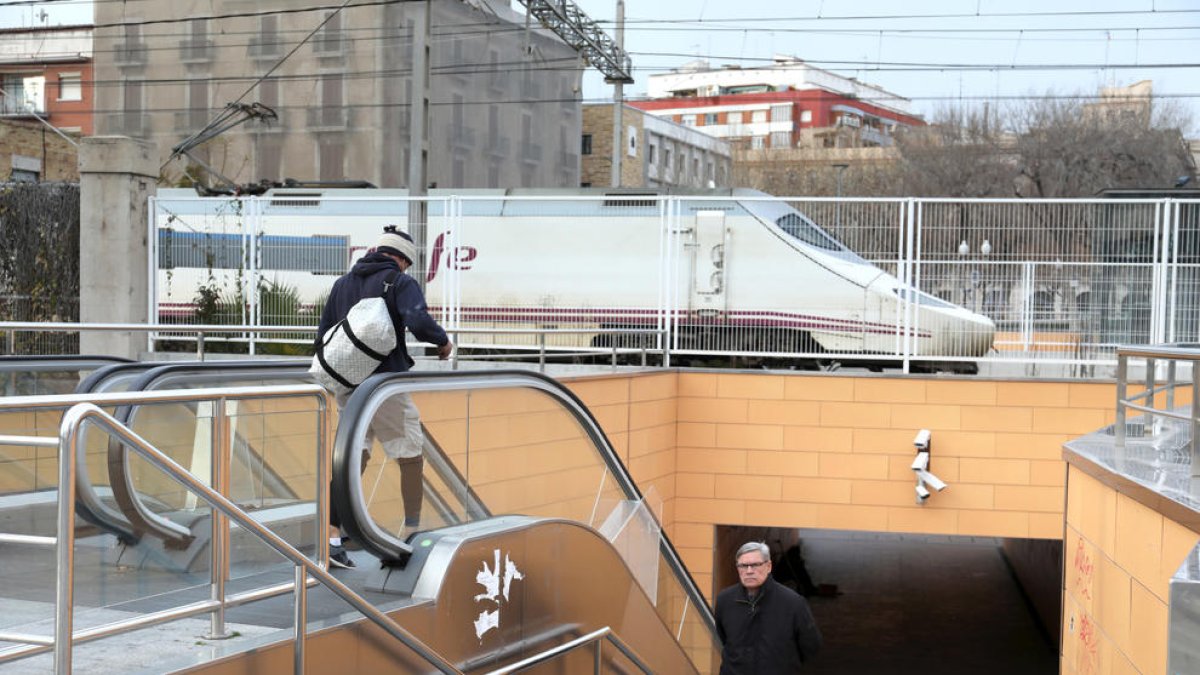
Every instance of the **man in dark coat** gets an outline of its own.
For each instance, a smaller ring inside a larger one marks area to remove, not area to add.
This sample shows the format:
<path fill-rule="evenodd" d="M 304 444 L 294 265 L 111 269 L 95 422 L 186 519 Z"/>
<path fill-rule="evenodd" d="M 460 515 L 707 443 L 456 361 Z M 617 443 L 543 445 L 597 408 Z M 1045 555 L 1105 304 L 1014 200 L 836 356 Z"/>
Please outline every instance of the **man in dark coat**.
<path fill-rule="evenodd" d="M 718 635 L 723 645 L 720 675 L 783 675 L 797 673 L 805 661 L 814 657 L 822 645 L 822 638 L 806 599 L 772 579 L 770 550 L 765 543 L 750 542 L 740 547 L 735 557 L 740 582 L 721 591 L 716 598 L 715 615 Z"/>
<path fill-rule="evenodd" d="M 416 281 L 405 273 L 417 257 L 415 245 L 410 235 L 387 225 L 374 250 L 359 260 L 349 272 L 335 281 L 323 310 L 317 334 L 319 342 L 328 330 L 346 317 L 352 307 L 361 299 L 380 296 L 386 283 L 394 276 L 387 297 L 397 318 L 397 347 L 376 367 L 375 373 L 407 372 L 414 363 L 407 351 L 404 335 L 405 328 L 420 340 L 436 345 L 439 358 L 444 360 L 450 356 L 453 347 L 445 332 L 429 314 L 423 293 Z M 401 471 L 401 495 L 405 510 L 405 535 L 419 526 L 423 490 L 422 480 L 424 436 L 417 409 L 408 393 L 391 396 L 381 405 L 371 423 L 364 450 L 364 468 L 375 438 L 380 441 L 388 457 L 397 461 Z M 356 567 L 342 545 L 340 534 L 340 519 L 331 507 L 330 564 L 337 567 Z M 338 396 L 339 409 L 343 408 L 349 396 Z"/>

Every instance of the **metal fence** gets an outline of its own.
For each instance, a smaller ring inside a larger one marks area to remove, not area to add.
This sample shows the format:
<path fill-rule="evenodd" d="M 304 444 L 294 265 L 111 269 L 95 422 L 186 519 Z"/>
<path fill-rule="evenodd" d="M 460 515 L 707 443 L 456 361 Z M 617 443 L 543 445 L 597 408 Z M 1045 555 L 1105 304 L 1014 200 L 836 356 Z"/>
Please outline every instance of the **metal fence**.
<path fill-rule="evenodd" d="M 598 195 L 584 196 L 459 196 L 427 199 L 426 260 L 409 273 L 424 283 L 431 309 L 447 329 L 639 328 L 661 332 L 638 337 L 564 332 L 548 348 L 608 347 L 613 339 L 653 341 L 649 348 L 668 347 L 674 356 L 757 358 L 929 368 L 990 362 L 1053 363 L 1084 367 L 1115 364 L 1117 344 L 1200 340 L 1200 201 L 1157 199 L 1020 200 L 868 199 Z M 160 195 L 152 204 L 151 316 L 164 322 L 297 326 L 315 324 L 332 281 L 372 246 L 384 223 L 407 227 L 409 199 L 382 191 L 348 195 L 344 192 L 300 192 L 231 199 Z M 541 348 L 530 335 L 473 333 L 463 346 L 483 351 Z M 245 334 L 223 336 L 251 351 L 269 344 L 307 343 L 310 336 L 283 333 L 264 337 Z"/>

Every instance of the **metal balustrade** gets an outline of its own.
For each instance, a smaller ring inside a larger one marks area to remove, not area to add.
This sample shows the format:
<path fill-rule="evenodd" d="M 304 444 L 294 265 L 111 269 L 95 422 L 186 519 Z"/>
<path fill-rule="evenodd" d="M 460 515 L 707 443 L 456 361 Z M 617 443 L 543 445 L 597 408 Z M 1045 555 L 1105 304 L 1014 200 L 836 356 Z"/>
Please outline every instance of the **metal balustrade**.
<path fill-rule="evenodd" d="M 1177 344 L 1130 347 L 1121 347 L 1118 352 L 1116 395 L 1117 404 L 1114 428 L 1115 447 L 1119 454 L 1124 451 L 1129 433 L 1128 410 L 1139 411 L 1145 415 L 1144 433 L 1152 434 L 1155 417 L 1183 420 L 1190 425 L 1191 477 L 1200 477 L 1200 380 L 1198 366 L 1200 362 L 1200 344 Z M 1144 390 L 1134 395 L 1129 395 L 1130 360 L 1145 360 Z M 1175 412 L 1175 392 L 1185 386 L 1191 389 L 1190 412 Z M 1179 363 L 1190 364 L 1191 382 L 1180 380 Z M 1166 361 L 1165 379 L 1160 386 L 1158 379 L 1159 361 Z M 1160 394 L 1165 395 L 1165 408 L 1155 407 Z"/>

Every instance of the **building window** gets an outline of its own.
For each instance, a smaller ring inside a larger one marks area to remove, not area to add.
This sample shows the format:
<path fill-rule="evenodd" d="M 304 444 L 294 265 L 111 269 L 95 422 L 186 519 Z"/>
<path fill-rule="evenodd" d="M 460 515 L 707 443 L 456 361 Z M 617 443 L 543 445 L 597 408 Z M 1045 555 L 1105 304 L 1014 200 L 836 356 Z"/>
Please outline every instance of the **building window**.
<path fill-rule="evenodd" d="M 664 167 L 668 170 L 670 170 L 672 166 L 671 163 L 672 156 L 672 152 L 670 148 L 664 148 Z"/>
<path fill-rule="evenodd" d="M 790 144 L 790 133 L 786 131 L 780 132 L 772 132 L 770 136 L 771 146 L 773 148 L 787 148 Z"/>
<path fill-rule="evenodd" d="M 658 146 L 649 143 L 647 153 L 647 160 L 648 164 L 653 165 L 655 164 L 657 155 L 656 151 Z"/>
<path fill-rule="evenodd" d="M 17 183 L 35 183 L 39 181 L 39 172 L 13 168 L 11 173 L 10 180 Z"/>
<path fill-rule="evenodd" d="M 771 106 L 770 117 L 772 121 L 776 122 L 787 121 L 791 121 L 792 117 L 792 106 L 789 104 L 784 104 L 782 105 L 775 105 Z"/>
<path fill-rule="evenodd" d="M 319 181 L 336 181 L 344 179 L 344 169 L 345 149 L 342 139 L 327 139 L 319 143 L 318 147 Z"/>
<path fill-rule="evenodd" d="M 743 113 L 740 111 L 736 111 L 727 113 L 727 123 L 730 125 L 741 124 L 743 121 Z"/>
<path fill-rule="evenodd" d="M 800 115 L 800 122 L 805 123 L 812 123 L 812 110 L 801 110 Z"/>
<path fill-rule="evenodd" d="M 583 188 L 589 188 L 593 185 L 592 184 L 591 182 L 584 181 L 580 183 L 580 187 Z"/>
<path fill-rule="evenodd" d="M 697 118 L 695 114 L 686 114 L 681 117 L 681 123 L 686 126 L 696 126 L 696 120 Z"/>
<path fill-rule="evenodd" d="M 767 110 L 757 110 L 752 112 L 751 122 L 756 123 L 762 123 L 768 121 L 767 116 Z"/>
<path fill-rule="evenodd" d="M 59 78 L 59 101 L 78 101 L 82 100 L 82 86 L 81 73 L 60 73 Z"/>
<path fill-rule="evenodd" d="M 714 125 L 718 124 L 718 113 L 706 113 L 704 116 L 704 125 Z"/>
<path fill-rule="evenodd" d="M 591 155 L 593 150 L 593 138 L 592 134 L 582 134 L 581 153 L 583 155 Z"/>
<path fill-rule="evenodd" d="M 762 150 L 765 146 L 765 136 L 755 136 L 751 138 L 751 149 L 758 150 Z"/>

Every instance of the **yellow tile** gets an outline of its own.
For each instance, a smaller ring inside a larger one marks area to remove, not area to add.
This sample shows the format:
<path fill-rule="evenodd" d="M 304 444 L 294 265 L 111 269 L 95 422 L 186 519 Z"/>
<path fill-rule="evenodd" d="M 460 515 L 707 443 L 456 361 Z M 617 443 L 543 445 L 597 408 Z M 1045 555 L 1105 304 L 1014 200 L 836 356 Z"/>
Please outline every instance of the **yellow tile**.
<path fill-rule="evenodd" d="M 624 404 L 615 405 L 597 406 L 589 408 L 596 421 L 606 433 L 615 433 L 627 431 L 629 427 L 629 417 L 630 411 L 628 406 Z"/>
<path fill-rule="evenodd" d="M 1019 510 L 1061 514 L 1064 506 L 1064 494 L 1062 488 L 1035 486 L 1020 486 L 999 485 L 995 486 L 995 508 L 999 510 Z"/>
<path fill-rule="evenodd" d="M 745 400 L 709 398 L 682 398 L 678 400 L 677 413 L 679 422 L 723 423 L 747 423 L 749 403 Z"/>
<path fill-rule="evenodd" d="M 629 470 L 635 481 L 640 482 L 665 477 L 675 473 L 675 457 L 673 452 L 661 452 L 632 458 L 629 463 Z"/>
<path fill-rule="evenodd" d="M 782 492 L 782 477 L 717 475 L 716 480 L 716 498 L 721 499 L 752 500 L 762 501 L 767 500 L 780 500 Z"/>
<path fill-rule="evenodd" d="M 657 427 L 636 430 L 628 435 L 629 449 L 629 456 L 634 457 L 664 450 L 674 452 L 675 444 L 675 424 L 665 424 Z"/>
<path fill-rule="evenodd" d="M 785 398 L 789 400 L 834 401 L 854 401 L 854 390 L 857 378 L 842 375 L 830 374 L 824 375 L 794 374 L 787 377 L 785 381 Z"/>
<path fill-rule="evenodd" d="M 862 402 L 902 403 L 924 403 L 926 399 L 925 395 L 926 383 L 924 379 L 907 377 L 859 377 L 854 384 L 854 400 Z"/>
<path fill-rule="evenodd" d="M 820 423 L 820 405 L 816 402 L 805 401 L 765 400 L 749 401 L 748 422 L 758 424 L 805 425 L 816 425 Z"/>
<path fill-rule="evenodd" d="M 705 447 L 716 447 L 716 425 L 709 423 L 695 423 L 679 422 L 676 428 L 678 446 Z"/>
<path fill-rule="evenodd" d="M 956 534 L 958 530 L 958 511 L 950 509 L 937 509 L 928 504 L 922 507 L 914 506 L 910 508 L 888 508 L 888 525 L 887 530 L 891 532 L 906 532 L 936 534 Z"/>
<path fill-rule="evenodd" d="M 891 407 L 885 404 L 869 403 L 827 402 L 821 404 L 821 426 L 860 428 L 868 427 L 885 428 L 889 427 Z"/>
<path fill-rule="evenodd" d="M 861 531 L 887 531 L 888 513 L 887 507 L 829 504 L 819 504 L 818 509 L 818 526 L 827 529 L 845 529 Z"/>
<path fill-rule="evenodd" d="M 993 511 L 995 499 L 995 487 L 991 485 L 983 485 L 963 483 L 959 483 L 950 483 L 946 490 L 930 497 L 930 502 L 935 503 L 940 508 L 951 508 L 965 510 L 978 510 Z"/>
<path fill-rule="evenodd" d="M 682 448 L 677 449 L 676 458 L 677 471 L 684 473 L 737 474 L 745 474 L 746 470 L 747 453 L 743 450 L 695 448 Z"/>
<path fill-rule="evenodd" d="M 1094 431 L 1104 426 L 1103 411 L 1092 409 L 1051 408 L 1038 408 L 1033 411 L 1033 431 L 1040 433 L 1060 433 L 1080 435 Z"/>
<path fill-rule="evenodd" d="M 1115 385 L 1111 383 L 1070 383 L 1068 406 L 1074 408 L 1115 409 L 1116 403 Z"/>
<path fill-rule="evenodd" d="M 815 478 L 794 478 L 788 477 L 783 479 L 782 496 L 785 502 L 844 504 L 849 504 L 851 500 L 853 481 L 845 479 Z"/>
<path fill-rule="evenodd" d="M 862 455 L 824 454 L 819 457 L 819 472 L 822 477 L 837 478 L 866 479 L 874 479 L 881 480 L 886 479 L 888 472 L 887 456 L 875 455 Z"/>
<path fill-rule="evenodd" d="M 1143 673 L 1162 673 L 1166 671 L 1168 612 L 1167 606 L 1150 591 L 1134 580 L 1131 585 L 1130 635 L 1130 649 L 1128 653 L 1135 666 Z"/>
<path fill-rule="evenodd" d="M 908 404 L 898 403 L 891 406 L 891 427 L 910 430 L 914 433 L 918 430 L 924 428 L 932 429 L 935 434 L 945 430 L 956 430 L 960 428 L 962 407 L 953 405 L 931 404 Z"/>
<path fill-rule="evenodd" d="M 1028 514 L 1019 512 L 1007 512 L 958 510 L 957 534 L 965 536 L 1011 537 L 1026 538 L 1029 533 L 1029 521 Z"/>
<path fill-rule="evenodd" d="M 1065 525 L 1061 514 L 1037 513 L 1029 513 L 1029 538 L 1062 540 Z"/>
<path fill-rule="evenodd" d="M 978 381 L 971 379 L 954 379 L 952 380 L 930 380 L 926 386 L 926 402 L 931 403 L 944 403 L 960 405 L 995 405 L 997 398 L 996 382 Z"/>
<path fill-rule="evenodd" d="M 1066 482 L 1066 463 L 1061 460 L 1039 460 L 1030 462 L 1030 484 L 1064 487 Z"/>
<path fill-rule="evenodd" d="M 676 521 L 683 523 L 740 524 L 744 522 L 744 502 L 740 500 L 729 500 L 690 498 L 679 497 L 675 501 Z"/>
<path fill-rule="evenodd" d="M 1196 533 L 1168 518 L 1164 518 L 1159 578 L 1167 582 L 1172 577 L 1189 554 L 1195 547 L 1200 538 Z"/>
<path fill-rule="evenodd" d="M 860 453 L 903 454 L 909 458 L 910 464 L 915 452 L 912 445 L 913 432 L 906 429 L 901 430 L 893 429 L 864 429 L 853 429 L 853 452 Z"/>
<path fill-rule="evenodd" d="M 681 559 L 685 565 L 693 574 L 702 575 L 711 575 L 713 567 L 713 553 L 711 548 L 698 549 L 688 548 L 678 550 Z"/>
<path fill-rule="evenodd" d="M 1069 522 L 1085 536 L 1106 551 L 1113 551 L 1115 547 L 1116 523 L 1116 493 L 1085 473 L 1074 467 L 1070 467 L 1068 477 L 1068 491 L 1074 500 L 1078 494 L 1078 513 Z"/>
<path fill-rule="evenodd" d="M 817 476 L 819 472 L 818 459 L 818 453 L 779 451 L 753 451 L 748 451 L 746 473 L 753 475 L 804 476 Z"/>
<path fill-rule="evenodd" d="M 599 405 L 623 402 L 628 402 L 630 385 L 628 379 L 623 377 L 582 377 L 569 379 L 562 381 L 588 406 Z"/>
<path fill-rule="evenodd" d="M 1118 649 L 1123 652 L 1128 652 L 1131 577 L 1106 556 L 1101 555 L 1096 558 L 1094 588 L 1096 593 L 1093 604 L 1095 617 L 1108 637 L 1112 639 Z"/>
<path fill-rule="evenodd" d="M 783 448 L 789 450 L 795 450 L 821 452 L 847 453 L 852 451 L 852 429 L 848 428 L 826 427 L 809 427 L 787 426 L 784 430 Z"/>
<path fill-rule="evenodd" d="M 1028 485 L 1030 481 L 1030 462 L 1026 460 L 963 458 L 959 462 L 959 481 L 967 483 L 1005 485 Z"/>
<path fill-rule="evenodd" d="M 677 398 L 678 381 L 677 374 L 673 372 L 653 374 L 635 374 L 630 379 L 630 398 L 631 402 L 650 400 L 673 399 Z"/>
<path fill-rule="evenodd" d="M 996 404 L 1004 406 L 1067 407 L 1069 398 L 1068 391 L 1069 384 L 1064 383 L 1028 381 L 1026 382 L 1000 382 L 996 383 L 997 393 Z"/>
<path fill-rule="evenodd" d="M 768 375 L 731 373 L 731 374 L 717 374 L 717 397 L 722 398 L 747 399 L 783 399 L 786 375 Z"/>
<path fill-rule="evenodd" d="M 1075 435 L 1061 434 L 1003 433 L 995 433 L 995 457 L 1049 460 L 1060 460 L 1064 442 L 1074 439 Z"/>
<path fill-rule="evenodd" d="M 819 520 L 819 505 L 810 503 L 755 501 L 747 500 L 745 504 L 745 523 L 760 526 L 797 528 L 806 527 L 824 527 Z"/>
<path fill-rule="evenodd" d="M 915 483 L 893 481 L 871 480 L 853 480 L 851 491 L 851 500 L 853 504 L 884 506 L 906 506 L 915 502 Z"/>
<path fill-rule="evenodd" d="M 673 425 L 676 421 L 676 403 L 674 399 L 657 401 L 647 401 L 631 404 L 630 408 L 629 425 L 631 429 L 640 429 L 669 423 Z"/>
<path fill-rule="evenodd" d="M 991 457 L 996 455 L 996 434 L 989 432 L 975 432 L 944 430 L 940 429 L 933 432 L 931 453 L 934 458 L 939 458 L 944 456 L 967 457 Z"/>
<path fill-rule="evenodd" d="M 710 373 L 693 373 L 681 372 L 678 376 L 678 394 L 679 398 L 690 397 L 717 397 L 717 385 L 716 374 Z"/>
<path fill-rule="evenodd" d="M 712 525 L 681 523 L 673 527 L 672 542 L 677 549 L 686 547 L 705 548 L 711 549 L 714 544 L 715 534 Z"/>
<path fill-rule="evenodd" d="M 1118 493 L 1116 508 L 1116 548 L 1112 556 L 1117 563 L 1151 591 L 1156 593 L 1165 602 L 1167 598 L 1166 579 L 1160 579 L 1163 523 L 1162 515 L 1126 496 Z"/>
<path fill-rule="evenodd" d="M 676 496 L 684 497 L 711 498 L 715 496 L 715 476 L 711 474 L 701 474 L 680 473 L 676 474 Z"/>
<path fill-rule="evenodd" d="M 728 424 L 720 424 L 717 428 L 716 446 L 722 448 L 739 448 L 765 450 L 779 450 L 783 448 L 784 427 L 779 425 Z"/>
<path fill-rule="evenodd" d="M 962 413 L 962 421 L 961 426 L 962 430 L 979 431 L 1016 432 L 1027 432 L 1032 430 L 1033 411 L 1029 407 L 973 406 L 964 406 Z"/>
<path fill-rule="evenodd" d="M 1097 560 L 1102 554 L 1085 538 L 1072 528 L 1066 530 L 1067 538 L 1064 547 L 1065 592 L 1086 611 L 1090 612 L 1093 606 L 1096 587 L 1095 580 Z"/>

